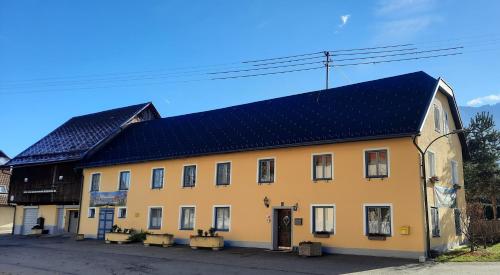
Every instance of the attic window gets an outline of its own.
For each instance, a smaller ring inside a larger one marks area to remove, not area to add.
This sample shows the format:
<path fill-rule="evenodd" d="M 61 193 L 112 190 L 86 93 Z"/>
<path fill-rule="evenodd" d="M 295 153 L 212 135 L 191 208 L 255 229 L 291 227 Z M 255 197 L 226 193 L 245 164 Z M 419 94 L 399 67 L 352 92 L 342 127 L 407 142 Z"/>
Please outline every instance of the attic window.
<path fill-rule="evenodd" d="M 438 106 L 436 105 L 434 105 L 434 117 L 435 131 L 440 132 L 441 132 L 441 125 L 440 110 Z"/>

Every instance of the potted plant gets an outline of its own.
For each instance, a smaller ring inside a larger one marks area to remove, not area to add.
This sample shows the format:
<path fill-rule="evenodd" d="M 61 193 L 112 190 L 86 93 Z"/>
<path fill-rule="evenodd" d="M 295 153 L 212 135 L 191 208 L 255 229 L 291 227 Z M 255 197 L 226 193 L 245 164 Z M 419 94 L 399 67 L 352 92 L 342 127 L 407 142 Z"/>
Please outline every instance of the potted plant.
<path fill-rule="evenodd" d="M 146 232 L 145 236 L 145 240 L 143 242 L 144 246 L 155 245 L 160 245 L 164 247 L 169 247 L 173 245 L 174 241 L 174 236 L 171 234 L 155 234 L 147 232 Z"/>
<path fill-rule="evenodd" d="M 200 247 L 205 248 L 210 248 L 213 250 L 219 250 L 224 247 L 224 239 L 222 236 L 218 236 L 216 232 L 215 228 L 211 228 L 207 231 L 203 232 L 203 230 L 197 230 L 198 234 L 190 236 L 190 246 L 192 249 L 196 249 Z"/>
<path fill-rule="evenodd" d="M 321 243 L 319 242 L 304 241 L 299 243 L 299 256 L 311 257 L 314 256 L 321 256 L 322 254 L 322 250 Z"/>
<path fill-rule="evenodd" d="M 41 235 L 43 231 L 43 228 L 39 225 L 38 224 L 34 226 L 31 229 L 31 234 L 34 235 Z"/>
<path fill-rule="evenodd" d="M 433 176 L 429 178 L 430 183 L 434 184 L 435 183 L 439 182 L 440 180 L 438 176 Z"/>
<path fill-rule="evenodd" d="M 131 242 L 131 236 L 133 235 L 134 231 L 133 229 L 124 229 L 122 230 L 119 226 L 115 225 L 113 225 L 111 232 L 109 232 L 105 233 L 105 242 L 108 244 L 112 242 L 114 242 L 120 244 L 127 243 Z"/>

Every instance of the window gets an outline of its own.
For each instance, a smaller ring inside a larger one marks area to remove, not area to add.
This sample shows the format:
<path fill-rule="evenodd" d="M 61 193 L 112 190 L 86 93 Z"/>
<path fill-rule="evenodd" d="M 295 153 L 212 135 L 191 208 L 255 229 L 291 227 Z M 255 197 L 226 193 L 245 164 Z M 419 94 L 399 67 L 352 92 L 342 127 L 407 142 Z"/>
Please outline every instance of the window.
<path fill-rule="evenodd" d="M 263 160 L 259 160 L 258 165 L 259 163 L 258 172 L 258 182 L 261 183 L 270 183 L 274 182 L 275 166 L 275 160 L 273 159 L 261 159 Z"/>
<path fill-rule="evenodd" d="M 188 166 L 184 166 L 183 175 L 183 187 L 194 187 L 196 182 L 196 165 L 186 165 Z"/>
<path fill-rule="evenodd" d="M 225 207 L 215 207 L 214 210 L 214 228 L 218 231 L 229 231 L 230 225 L 230 207 L 223 206 Z"/>
<path fill-rule="evenodd" d="M 180 227 L 181 230 L 192 230 L 194 229 L 195 219 L 195 207 L 181 207 Z"/>
<path fill-rule="evenodd" d="M 149 211 L 149 229 L 161 229 L 162 223 L 162 208 L 160 207 L 151 207 Z"/>
<path fill-rule="evenodd" d="M 333 205 L 331 206 L 312 206 L 313 222 L 312 221 L 313 228 L 313 233 L 320 232 L 328 232 L 333 233 L 334 231 L 334 207 Z"/>
<path fill-rule="evenodd" d="M 451 169 L 452 183 L 453 185 L 457 184 L 457 185 L 459 184 L 458 175 L 458 163 L 455 161 L 451 161 Z"/>
<path fill-rule="evenodd" d="M 449 132 L 449 128 L 448 113 L 446 112 L 444 112 L 444 134 L 448 134 Z"/>
<path fill-rule="evenodd" d="M 454 209 L 454 215 L 455 225 L 456 235 L 458 236 L 462 235 L 461 222 L 461 211 L 458 209 Z"/>
<path fill-rule="evenodd" d="M 366 206 L 366 231 L 368 235 L 375 235 L 390 236 L 392 231 L 391 224 L 391 206 Z"/>
<path fill-rule="evenodd" d="M 151 183 L 152 189 L 159 189 L 163 188 L 164 174 L 164 169 L 162 168 L 156 168 L 152 170 L 152 185 Z"/>
<path fill-rule="evenodd" d="M 382 178 L 388 176 L 388 157 L 387 150 L 371 150 L 365 152 L 366 165 L 366 169 L 365 173 L 367 178 Z"/>
<path fill-rule="evenodd" d="M 129 190 L 130 184 L 130 171 L 122 171 L 121 173 L 120 171 L 119 182 L 119 190 Z"/>
<path fill-rule="evenodd" d="M 332 178 L 333 171 L 332 160 L 332 155 L 330 154 L 324 154 L 322 155 L 313 155 L 313 180 L 331 180 Z"/>
<path fill-rule="evenodd" d="M 96 174 L 92 174 L 91 179 L 91 187 L 90 191 L 99 191 L 100 185 L 100 180 L 101 174 L 99 173 L 94 173 Z"/>
<path fill-rule="evenodd" d="M 96 213 L 96 208 L 89 208 L 88 211 L 88 218 L 94 218 Z"/>
<path fill-rule="evenodd" d="M 431 207 L 431 212 L 432 230 L 432 236 L 434 237 L 438 237 L 440 236 L 439 223 L 439 212 L 437 207 Z"/>
<path fill-rule="evenodd" d="M 216 185 L 229 185 L 230 183 L 231 168 L 231 164 L 230 162 L 226 162 L 224 163 L 217 163 L 216 172 Z"/>
<path fill-rule="evenodd" d="M 436 105 L 434 105 L 434 119 L 435 131 L 440 132 L 441 130 L 441 125 L 440 110 L 438 106 Z"/>
<path fill-rule="evenodd" d="M 7 189 L 6 186 L 0 185 L 0 194 L 6 194 L 7 193 Z"/>
<path fill-rule="evenodd" d="M 431 177 L 436 176 L 436 162 L 435 155 L 434 153 L 429 151 L 427 154 L 428 154 L 428 158 L 429 172 L 429 176 Z"/>
<path fill-rule="evenodd" d="M 125 207 L 119 207 L 118 210 L 118 218 L 126 218 L 127 212 L 127 208 Z"/>

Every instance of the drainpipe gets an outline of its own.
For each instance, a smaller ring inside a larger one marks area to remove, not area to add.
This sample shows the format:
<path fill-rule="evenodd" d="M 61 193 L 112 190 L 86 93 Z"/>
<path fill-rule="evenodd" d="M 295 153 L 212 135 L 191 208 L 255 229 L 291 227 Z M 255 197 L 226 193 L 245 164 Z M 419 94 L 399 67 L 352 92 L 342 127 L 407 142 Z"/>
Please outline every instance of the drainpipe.
<path fill-rule="evenodd" d="M 83 173 L 83 169 L 82 172 L 80 176 L 80 189 L 81 189 L 80 193 L 79 208 L 79 212 L 77 228 L 77 233 L 75 234 L 79 234 L 80 224 L 83 215 L 82 214 L 82 205 L 83 189 L 83 185 L 84 181 L 83 180 L 84 178 Z"/>

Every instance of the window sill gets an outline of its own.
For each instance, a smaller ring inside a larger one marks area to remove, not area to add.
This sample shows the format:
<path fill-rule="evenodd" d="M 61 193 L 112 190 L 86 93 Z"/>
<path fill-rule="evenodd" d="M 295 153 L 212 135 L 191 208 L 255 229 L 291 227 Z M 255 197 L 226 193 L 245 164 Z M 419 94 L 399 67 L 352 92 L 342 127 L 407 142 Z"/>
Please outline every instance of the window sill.
<path fill-rule="evenodd" d="M 259 185 L 270 185 L 274 183 L 275 182 L 258 182 Z"/>
<path fill-rule="evenodd" d="M 316 238 L 330 238 L 331 234 L 332 235 L 334 234 L 330 232 L 314 232 L 313 235 Z"/>
<path fill-rule="evenodd" d="M 183 189 L 192 189 L 196 186 L 194 185 L 192 186 L 182 186 Z"/>
<path fill-rule="evenodd" d="M 368 181 L 375 180 L 379 179 L 380 180 L 388 179 L 388 176 L 372 176 L 368 177 L 365 177 Z"/>
<path fill-rule="evenodd" d="M 371 240 L 381 240 L 385 241 L 388 236 L 389 238 L 389 235 L 367 235 L 368 239 Z"/>
<path fill-rule="evenodd" d="M 332 179 L 334 178 L 317 178 L 312 180 L 314 181 L 312 182 L 324 182 L 328 183 L 334 180 Z"/>
<path fill-rule="evenodd" d="M 151 190 L 161 190 L 164 188 L 162 187 L 152 187 Z"/>
<path fill-rule="evenodd" d="M 179 230 L 186 231 L 192 231 L 195 229 L 193 228 L 179 228 Z"/>
<path fill-rule="evenodd" d="M 214 186 L 219 187 L 227 187 L 231 185 L 229 184 L 217 184 Z"/>

